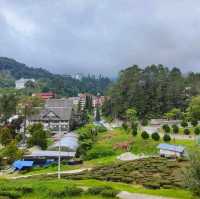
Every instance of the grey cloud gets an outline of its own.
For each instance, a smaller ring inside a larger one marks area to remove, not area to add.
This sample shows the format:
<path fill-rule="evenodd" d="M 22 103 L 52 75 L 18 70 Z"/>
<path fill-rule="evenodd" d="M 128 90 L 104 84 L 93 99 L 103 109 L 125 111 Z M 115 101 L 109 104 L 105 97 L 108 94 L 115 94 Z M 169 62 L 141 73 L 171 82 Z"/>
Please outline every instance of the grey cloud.
<path fill-rule="evenodd" d="M 200 46 L 199 42 L 200 32 L 200 2 L 197 0 L 170 0 L 166 1 L 154 0 L 95 0 L 61 0 L 57 1 L 51 0 L 0 0 L 0 56 L 5 56 L 14 58 L 31 66 L 40 66 L 57 73 L 73 73 L 77 72 L 90 73 L 100 73 L 111 76 L 116 75 L 119 70 L 130 65 L 135 64 L 143 66 L 155 63 L 161 63 L 170 67 L 175 66 L 179 67 L 185 72 L 193 70 L 200 71 L 199 63 L 200 61 Z"/>

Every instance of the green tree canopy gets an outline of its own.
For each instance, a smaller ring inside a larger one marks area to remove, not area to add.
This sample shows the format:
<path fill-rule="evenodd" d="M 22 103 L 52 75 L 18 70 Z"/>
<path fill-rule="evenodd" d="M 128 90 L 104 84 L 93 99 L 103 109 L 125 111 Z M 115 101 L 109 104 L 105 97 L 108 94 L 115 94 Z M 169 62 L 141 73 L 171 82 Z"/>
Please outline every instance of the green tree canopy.
<path fill-rule="evenodd" d="M 13 138 L 11 132 L 11 130 L 9 128 L 5 127 L 1 127 L 0 130 L 0 143 L 5 146 L 9 144 L 12 140 Z"/>
<path fill-rule="evenodd" d="M 189 105 L 189 107 L 187 111 L 188 111 L 188 116 L 189 114 L 190 119 L 200 120 L 200 96 L 195 96 L 197 97 L 193 97 Z"/>
<path fill-rule="evenodd" d="M 47 148 L 47 131 L 44 130 L 42 125 L 39 122 L 38 124 L 34 124 L 32 125 L 28 128 L 31 135 L 31 137 L 29 137 L 28 142 L 29 146 L 34 146 L 36 145 L 42 148 L 43 150 Z"/>

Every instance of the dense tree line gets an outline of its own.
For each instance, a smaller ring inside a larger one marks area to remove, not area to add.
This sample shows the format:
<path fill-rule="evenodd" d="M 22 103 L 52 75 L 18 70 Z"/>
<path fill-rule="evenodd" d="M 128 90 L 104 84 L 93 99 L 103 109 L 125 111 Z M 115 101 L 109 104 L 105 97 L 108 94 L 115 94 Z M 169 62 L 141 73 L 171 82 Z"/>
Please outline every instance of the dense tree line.
<path fill-rule="evenodd" d="M 36 82 L 35 88 L 31 89 L 32 92 L 36 91 L 43 92 L 52 91 L 56 93 L 61 96 L 75 96 L 79 93 L 84 92 L 93 93 L 91 94 L 103 93 L 107 87 L 111 82 L 109 78 L 104 77 L 100 76 L 98 77 L 90 75 L 84 77 L 80 80 L 75 79 L 69 76 L 60 75 L 51 73 L 41 68 L 35 68 L 29 67 L 12 59 L 7 58 L 3 57 L 0 57 L 0 88 L 14 87 L 14 80 L 22 78 L 35 78 Z M 29 90 L 30 92 L 30 87 Z"/>
<path fill-rule="evenodd" d="M 140 119 L 149 118 L 155 117 L 156 118 L 163 116 L 163 114 L 175 108 L 185 111 L 190 101 L 191 97 L 200 94 L 200 74 L 193 73 L 186 75 L 182 74 L 178 68 L 174 68 L 170 69 L 161 65 L 154 65 L 148 66 L 143 69 L 136 65 L 135 65 L 120 72 L 118 80 L 109 88 L 108 93 L 110 99 L 106 101 L 103 107 L 103 112 L 105 116 L 110 116 L 114 117 L 125 118 L 126 110 L 134 107 L 136 110 Z"/>

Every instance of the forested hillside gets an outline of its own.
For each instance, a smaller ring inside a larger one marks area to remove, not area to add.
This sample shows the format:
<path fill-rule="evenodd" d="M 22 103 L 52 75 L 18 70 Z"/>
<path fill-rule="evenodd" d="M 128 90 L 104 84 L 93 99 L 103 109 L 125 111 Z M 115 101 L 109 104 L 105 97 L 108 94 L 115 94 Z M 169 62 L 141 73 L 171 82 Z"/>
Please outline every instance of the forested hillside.
<path fill-rule="evenodd" d="M 62 96 L 72 96 L 76 95 L 81 92 L 89 92 L 95 94 L 99 92 L 102 94 L 110 83 L 110 80 L 111 79 L 99 76 L 98 78 L 94 76 L 89 76 L 85 77 L 80 80 L 74 79 L 68 76 L 64 76 L 51 73 L 44 69 L 40 68 L 35 68 L 29 67 L 12 59 L 7 58 L 3 57 L 0 57 L 0 88 L 7 88 L 15 86 L 14 81 L 21 78 L 33 78 L 37 80 L 37 91 L 45 92 L 48 91 L 52 91 Z"/>
<path fill-rule="evenodd" d="M 173 108 L 179 108 L 183 111 L 185 110 L 189 102 L 191 97 L 196 95 L 200 93 L 200 74 L 192 73 L 184 76 L 178 68 L 170 69 L 161 65 L 152 65 L 142 69 L 138 66 L 135 65 L 120 72 L 119 77 L 116 83 L 109 89 L 108 93 L 111 97 L 105 104 L 103 108 L 104 114 L 108 116 L 112 114 L 112 117 L 119 117 L 123 118 L 127 109 L 133 107 L 137 110 L 139 118 L 149 117 L 149 118 L 162 116 L 165 113 Z"/>

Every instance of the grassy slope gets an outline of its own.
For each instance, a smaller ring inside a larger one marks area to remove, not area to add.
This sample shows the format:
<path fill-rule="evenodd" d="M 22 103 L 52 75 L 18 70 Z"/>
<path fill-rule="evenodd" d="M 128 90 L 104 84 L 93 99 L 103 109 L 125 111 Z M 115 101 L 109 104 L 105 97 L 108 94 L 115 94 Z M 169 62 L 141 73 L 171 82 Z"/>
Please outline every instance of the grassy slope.
<path fill-rule="evenodd" d="M 31 179 L 28 179 L 24 180 L 0 180 L 0 189 L 3 187 L 7 189 L 12 192 L 12 191 L 16 189 L 16 187 L 31 187 L 33 190 L 33 192 L 23 193 L 21 198 L 20 199 L 44 199 L 53 198 L 49 196 L 49 192 L 53 192 L 51 191 L 57 192 L 61 191 L 65 189 L 65 187 L 69 186 L 76 185 L 76 182 L 63 180 L 41 180 Z M 88 194 L 82 194 L 81 196 L 71 197 L 73 196 L 68 197 L 71 199 L 106 199 L 106 197 L 90 195 Z"/>
<path fill-rule="evenodd" d="M 126 152 L 120 149 L 113 149 L 115 145 L 122 142 L 126 142 L 131 140 L 133 141 L 133 145 L 131 151 L 132 153 L 137 154 L 143 154 L 150 155 L 155 154 L 159 151 L 155 148 L 159 143 L 163 142 L 162 140 L 158 141 L 159 142 L 151 140 L 153 139 L 143 140 L 140 135 L 139 133 L 136 137 L 134 137 L 129 133 L 121 129 L 115 129 L 114 131 L 110 131 L 108 132 L 102 133 L 98 136 L 98 140 L 96 144 L 93 147 L 93 149 L 97 148 L 98 149 L 100 147 L 104 149 L 110 149 L 114 151 L 116 155 L 104 157 L 87 161 L 85 161 L 83 165 L 71 166 L 66 165 L 62 165 L 62 171 L 64 171 L 82 168 L 86 168 L 103 165 L 108 165 L 114 163 L 112 162 L 117 162 L 116 157 L 118 155 L 124 152 Z M 27 173 L 28 174 L 35 174 L 52 172 L 56 172 L 57 170 L 57 166 L 55 165 L 56 166 L 52 166 L 45 168 L 37 168 L 32 171 Z M 185 147 L 189 149 L 194 147 L 195 146 L 194 141 L 188 140 L 177 140 L 176 139 L 175 144 L 187 146 Z M 174 143 L 173 139 L 170 143 L 174 144 Z"/>
<path fill-rule="evenodd" d="M 82 187 L 104 186 L 106 185 L 122 191 L 126 191 L 134 193 L 145 193 L 145 194 L 161 196 L 174 198 L 179 199 L 194 199 L 191 194 L 190 192 L 183 190 L 165 189 L 156 190 L 152 190 L 144 189 L 143 187 L 121 183 L 106 182 L 94 180 L 81 180 L 77 181 L 67 180 L 48 180 L 28 179 L 24 179 L 22 180 L 0 180 L 0 187 L 5 186 L 3 187 L 8 187 L 11 189 L 17 186 L 25 186 L 32 187 L 34 191 L 34 192 L 29 194 L 25 194 L 21 199 L 28 199 L 26 198 L 33 199 L 45 199 L 49 198 L 48 195 L 48 191 L 50 190 L 54 190 L 58 191 L 63 189 L 65 187 L 70 185 L 76 185 Z M 75 197 L 69 197 L 73 199 L 79 198 L 86 199 L 102 199 L 104 198 L 100 196 L 96 196 L 84 195 L 83 196 Z"/>
<path fill-rule="evenodd" d="M 142 139 L 140 135 L 140 133 L 135 137 L 131 137 L 133 136 L 129 133 L 121 129 L 115 129 L 115 130 L 111 132 L 107 132 L 99 135 L 98 142 L 93 146 L 96 147 L 101 146 L 101 147 L 113 149 L 114 146 L 119 143 L 127 141 L 133 141 L 133 145 L 131 151 L 135 154 L 142 154 L 142 153 L 150 155 L 150 154 L 154 154 L 158 152 L 156 148 L 156 147 L 158 144 L 163 142 L 162 140 L 158 141 L 155 141 L 151 139 L 145 140 Z M 176 141 L 172 140 L 171 141 L 170 143 L 173 144 L 183 145 L 187 148 L 189 149 L 195 146 L 194 141 L 188 140 L 174 140 Z M 119 154 L 125 151 L 120 150 L 115 150 L 116 154 Z"/>
<path fill-rule="evenodd" d="M 99 135 L 97 143 L 93 146 L 94 148 L 100 146 L 104 148 L 112 149 L 118 143 L 133 140 L 134 143 L 132 148 L 132 152 L 136 154 L 142 154 L 140 153 L 149 154 L 153 154 L 157 153 L 156 147 L 162 140 L 158 142 L 153 141 L 152 139 L 146 140 L 141 139 L 140 134 L 133 138 L 130 133 L 128 133 L 121 129 L 115 129 L 114 131 L 106 132 Z M 111 182 L 105 182 L 94 180 L 71 181 L 67 181 L 63 180 L 64 181 L 56 182 L 60 187 L 63 182 L 64 184 L 67 182 L 74 183 L 83 186 L 109 185 L 113 187 L 121 190 L 139 193 L 143 193 L 162 196 L 177 198 L 182 199 L 192 199 L 191 193 L 187 191 L 178 189 L 175 190 L 169 189 L 152 190 L 146 189 L 140 186 L 131 185 L 127 184 Z M 90 161 L 86 161 L 83 165 L 79 166 L 62 166 L 62 170 L 69 170 L 76 169 L 84 167 L 91 167 L 101 165 L 108 165 L 114 163 L 112 162 L 117 162 L 116 156 L 124 152 L 123 150 L 118 149 L 113 151 L 115 151 L 115 155 L 91 160 Z M 54 166 L 43 169 L 38 169 L 27 174 L 44 173 L 56 171 L 58 167 Z M 188 149 L 194 147 L 194 142 L 189 140 L 175 140 L 175 144 L 185 145 Z M 48 183 L 40 181 L 39 185 L 43 183 L 47 185 L 55 181 L 49 181 Z M 39 184 L 34 181 L 30 181 L 25 183 L 36 185 L 34 184 Z M 20 181 L 21 184 L 26 182 Z M 172 140 L 171 142 L 173 145 L 174 143 Z M 86 198 L 90 198 L 89 196 Z"/>
<path fill-rule="evenodd" d="M 119 190 L 126 191 L 134 193 L 142 193 L 152 195 L 167 197 L 175 198 L 180 199 L 194 199 L 192 195 L 189 191 L 178 189 L 164 189 L 154 190 L 146 189 L 141 186 L 132 185 L 123 183 L 109 182 L 100 181 L 96 180 L 82 180 L 80 181 L 76 181 L 76 184 L 82 186 L 89 186 L 87 187 L 94 186 L 101 186 L 108 185 L 114 188 Z"/>

